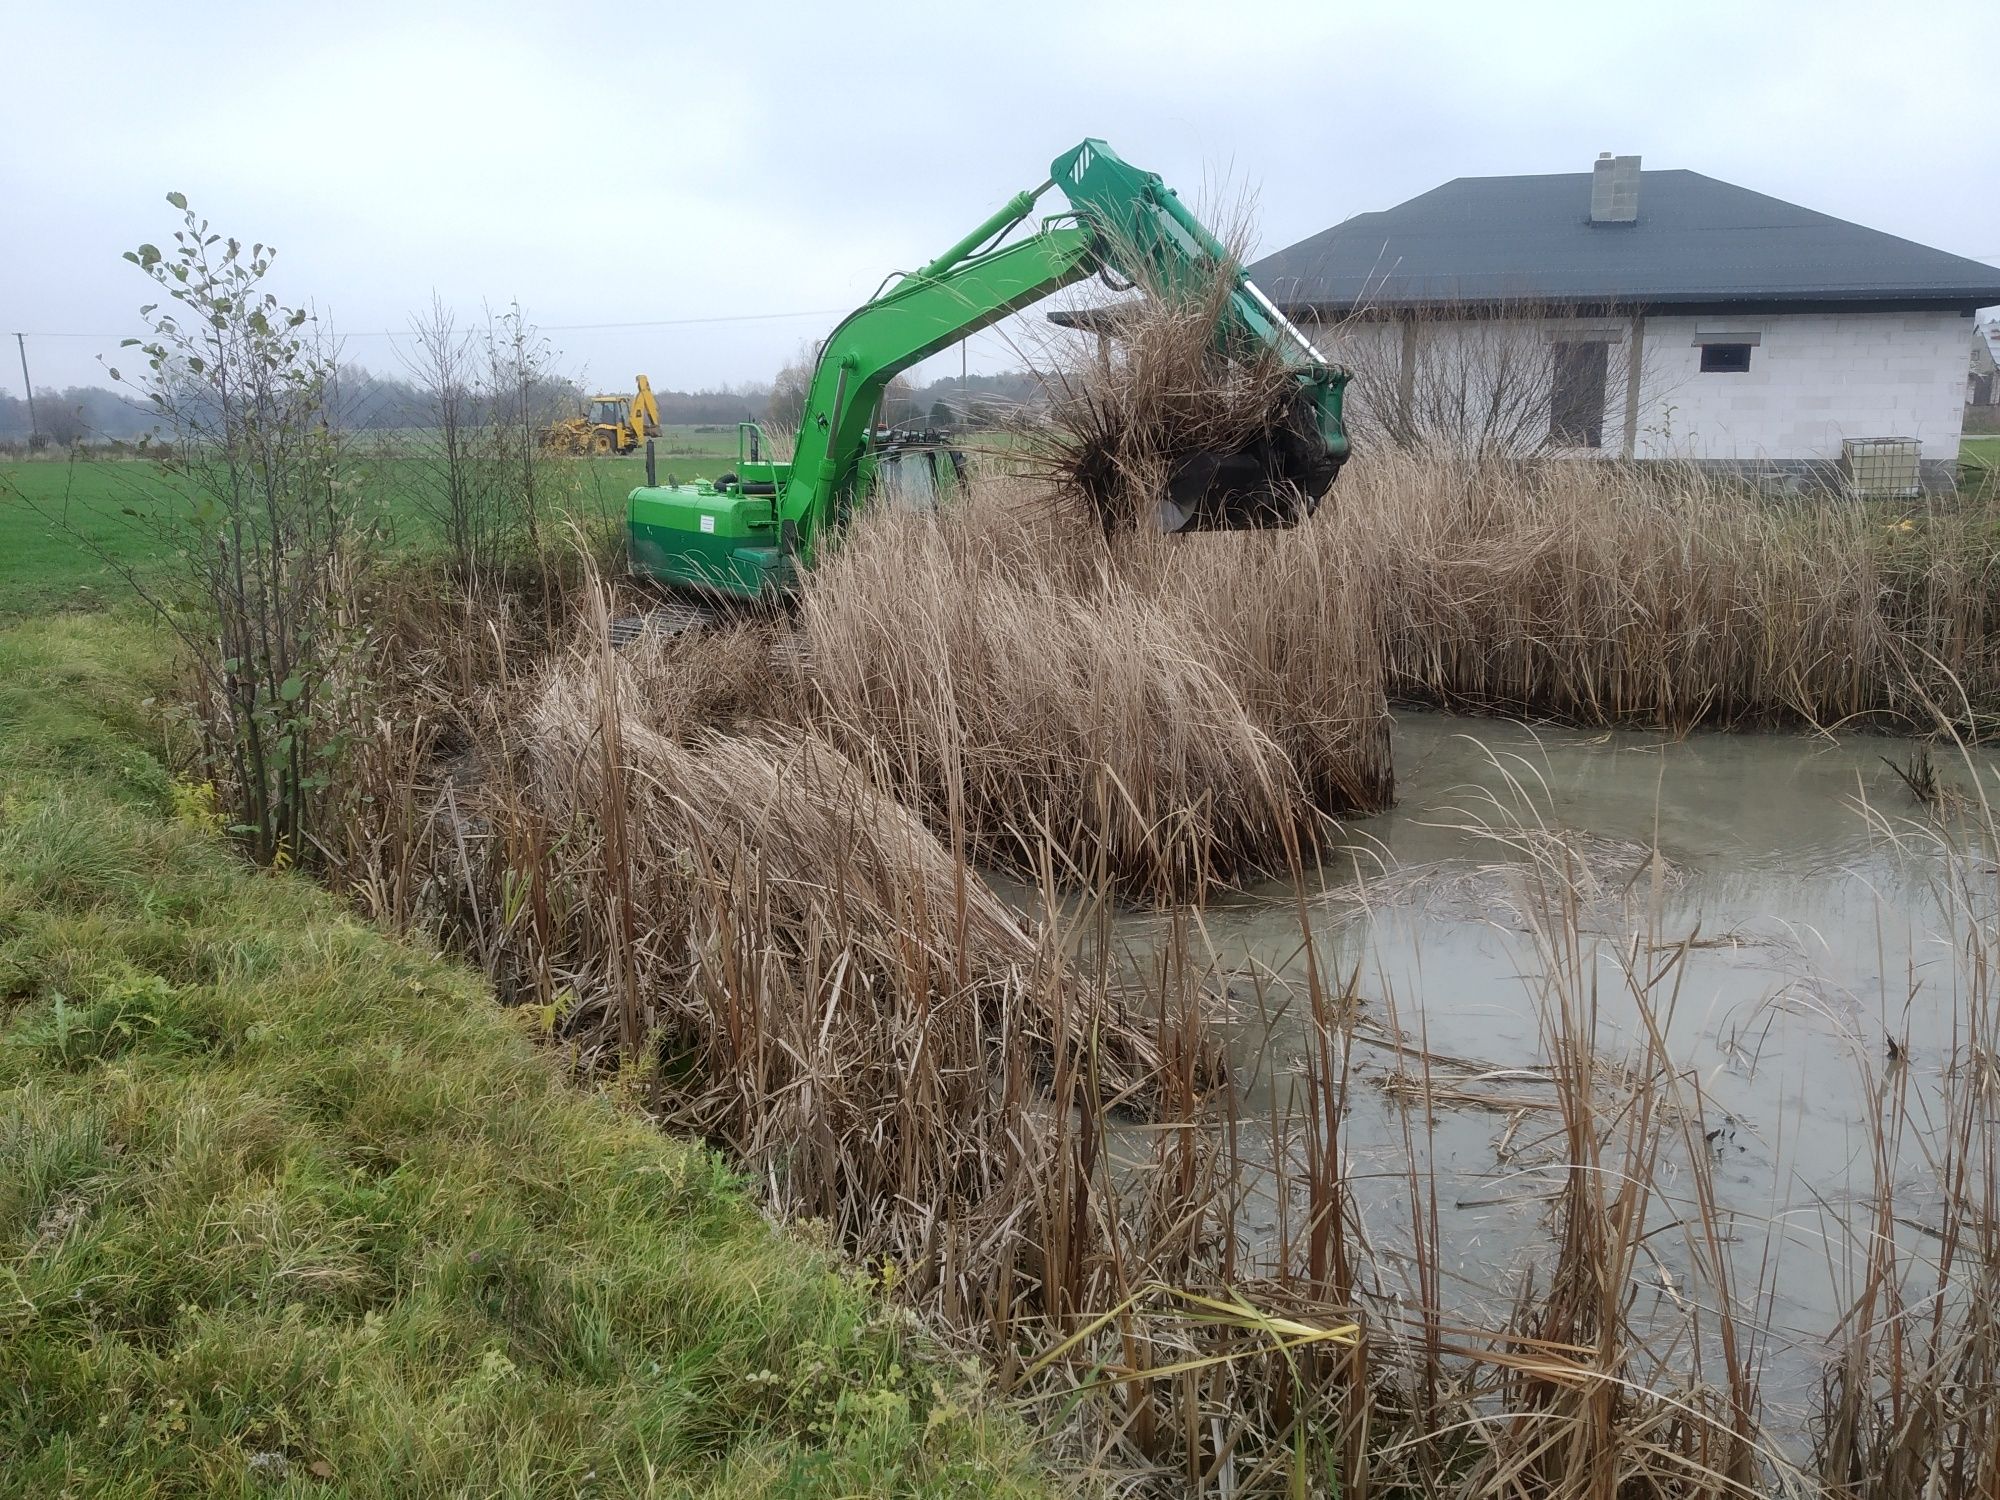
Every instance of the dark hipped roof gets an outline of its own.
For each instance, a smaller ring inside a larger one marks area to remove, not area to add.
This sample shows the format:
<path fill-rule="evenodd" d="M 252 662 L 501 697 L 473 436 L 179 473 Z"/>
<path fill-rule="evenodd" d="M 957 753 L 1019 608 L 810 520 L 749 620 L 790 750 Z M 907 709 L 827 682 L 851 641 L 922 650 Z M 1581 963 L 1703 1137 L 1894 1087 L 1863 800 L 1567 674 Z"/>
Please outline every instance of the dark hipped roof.
<path fill-rule="evenodd" d="M 2000 269 L 1831 217 L 1688 170 L 1642 171 L 1636 223 L 1594 225 L 1589 221 L 1590 173 L 1459 178 L 1387 211 L 1360 214 L 1254 264 L 1249 274 L 1271 298 L 1288 309 L 1328 311 L 1531 301 L 1576 306 L 1727 306 L 1749 304 L 1924 304 L 1970 308 L 2000 303 Z"/>

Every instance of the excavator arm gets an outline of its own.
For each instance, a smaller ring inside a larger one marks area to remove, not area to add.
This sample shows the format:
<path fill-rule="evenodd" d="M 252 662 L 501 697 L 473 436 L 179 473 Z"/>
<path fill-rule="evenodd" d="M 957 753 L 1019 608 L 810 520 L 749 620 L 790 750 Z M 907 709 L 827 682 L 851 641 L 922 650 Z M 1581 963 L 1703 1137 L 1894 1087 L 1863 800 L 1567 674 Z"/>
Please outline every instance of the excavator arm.
<path fill-rule="evenodd" d="M 1288 428 L 1254 454 L 1209 455 L 1172 477 L 1159 522 L 1167 530 L 1283 525 L 1310 513 L 1348 453 L 1340 406 L 1346 374 L 1332 367 L 1233 264 L 1222 245 L 1154 174 L 1138 171 L 1094 138 L 1057 158 L 1042 189 L 1020 193 L 938 258 L 907 275 L 844 319 L 821 346 L 790 464 L 760 462 L 754 452 L 718 485 L 642 487 L 632 493 L 630 516 L 634 566 L 664 580 L 743 596 L 787 592 L 797 565 L 809 564 L 828 534 L 842 525 L 857 496 L 877 403 L 891 378 L 927 357 L 1091 274 L 1109 270 L 1157 295 L 1191 291 L 1222 270 L 1236 277 L 1217 334 L 1225 354 L 1275 350 L 1298 380 L 1297 398 Z M 1021 240 L 1005 243 L 1051 187 L 1060 187 L 1070 206 Z"/>
<path fill-rule="evenodd" d="M 828 525 L 837 525 L 851 501 L 858 467 L 881 395 L 895 374 L 1092 273 L 1097 267 L 1093 234 L 1077 225 L 1049 226 L 1028 239 L 941 267 L 936 261 L 848 316 L 828 339 L 808 391 L 788 479 L 778 505 L 780 524 L 791 528 L 786 537 L 808 554 Z"/>

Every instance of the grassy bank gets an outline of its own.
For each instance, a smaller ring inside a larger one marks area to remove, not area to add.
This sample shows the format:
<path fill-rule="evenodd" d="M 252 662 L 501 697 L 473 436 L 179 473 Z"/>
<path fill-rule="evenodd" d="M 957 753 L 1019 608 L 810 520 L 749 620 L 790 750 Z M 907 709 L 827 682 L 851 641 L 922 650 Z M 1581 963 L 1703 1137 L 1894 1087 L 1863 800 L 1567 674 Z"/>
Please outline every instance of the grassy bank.
<path fill-rule="evenodd" d="M 386 1494 L 1019 1493 L 1031 1487 L 1018 1447 L 922 1361 L 870 1291 L 825 1255 L 769 1230 L 718 1159 L 561 1082 L 521 1022 L 460 968 L 378 935 L 304 880 L 251 872 L 210 833 L 201 801 L 176 788 L 152 754 L 137 703 L 159 688 L 155 637 L 104 616 L 16 626 L 0 634 L 0 1442 L 0 1494 Z"/>

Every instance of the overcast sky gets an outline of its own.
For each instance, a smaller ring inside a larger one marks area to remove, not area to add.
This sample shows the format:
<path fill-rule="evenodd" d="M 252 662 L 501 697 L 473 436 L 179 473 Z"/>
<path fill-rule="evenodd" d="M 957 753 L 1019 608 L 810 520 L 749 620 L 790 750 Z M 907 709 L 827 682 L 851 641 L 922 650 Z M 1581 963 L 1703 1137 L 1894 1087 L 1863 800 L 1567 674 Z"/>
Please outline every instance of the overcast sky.
<path fill-rule="evenodd" d="M 97 353 L 130 330 L 148 286 L 118 253 L 175 227 L 162 193 L 180 189 L 224 232 L 278 245 L 274 290 L 315 304 L 364 365 L 397 368 L 391 339 L 433 292 L 467 311 L 516 298 L 593 384 L 619 385 L 640 369 L 670 388 L 763 378 L 883 279 L 938 253 L 1081 137 L 1096 134 L 1197 201 L 1253 197 L 1257 248 L 1266 251 L 1464 175 L 1585 170 L 1599 149 L 1641 153 L 1648 168 L 1686 167 L 1957 253 L 2000 263 L 2000 5 L 1991 0 L 1738 0 L 1635 6 L 1527 0 L 1506 4 L 1183 3 L 1179 0 L 740 4 L 221 0 L 0 0 L 0 332 L 27 331 L 37 386 L 102 381 Z M 1021 362 L 998 332 L 972 344 L 975 369 Z M 19 389 L 8 348 L 0 388 Z"/>

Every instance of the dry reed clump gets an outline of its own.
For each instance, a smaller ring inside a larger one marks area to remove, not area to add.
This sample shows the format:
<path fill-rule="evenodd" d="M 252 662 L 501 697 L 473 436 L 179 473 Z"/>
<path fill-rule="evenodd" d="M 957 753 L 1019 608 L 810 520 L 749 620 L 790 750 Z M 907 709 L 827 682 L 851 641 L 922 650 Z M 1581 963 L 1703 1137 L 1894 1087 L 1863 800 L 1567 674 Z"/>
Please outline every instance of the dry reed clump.
<path fill-rule="evenodd" d="M 872 761 L 944 837 L 981 857 L 1038 875 L 1052 853 L 1057 879 L 1088 884 L 1102 877 L 1127 894 L 1157 902 L 1186 899 L 1310 853 L 1329 815 L 1386 806 L 1394 789 L 1370 604 L 1352 587 L 1353 558 L 1330 527 L 1308 544 L 1291 533 L 1221 533 L 1166 539 L 1153 532 L 1154 512 L 1197 456 L 1288 448 L 1298 382 L 1274 349 L 1227 349 L 1220 335 L 1234 277 L 1219 273 L 1117 309 L 1115 345 L 1048 376 L 1049 405 L 1025 443 L 1024 475 L 983 474 L 935 520 L 877 506 L 811 574 L 799 618 L 808 665 L 809 717 L 851 755 Z"/>
<path fill-rule="evenodd" d="M 1942 508 L 1907 524 L 1875 507 L 1831 495 L 1775 504 L 1732 482 L 1680 467 L 1648 472 L 1608 463 L 1483 461 L 1383 450 L 1350 468 L 1334 495 L 1343 536 L 1359 563 L 1351 577 L 1372 606 L 1391 696 L 1477 711 L 1550 715 L 1589 724 L 1738 725 L 1775 721 L 1935 726 L 1934 703 L 1965 727 L 1989 732 L 2000 713 L 2000 557 L 1991 510 Z"/>
<path fill-rule="evenodd" d="M 1229 347 L 1220 334 L 1237 267 L 1233 260 L 1188 286 L 1152 288 L 1146 298 L 1095 311 L 1105 328 L 1097 358 L 1058 359 L 1043 376 L 1046 406 L 1022 431 L 1029 470 L 1048 481 L 1053 498 L 1080 505 L 1106 532 L 1147 531 L 1175 479 L 1204 472 L 1206 458 L 1284 442 L 1298 417 L 1296 377 L 1276 349 Z M 1146 257 L 1134 254 L 1126 263 L 1145 264 Z"/>
<path fill-rule="evenodd" d="M 1053 850 L 1059 880 L 1091 882 L 1100 876 L 1143 900 L 1184 900 L 1313 844 L 1326 814 L 1383 805 L 1392 784 L 1372 640 L 1357 600 L 1327 583 L 1316 556 L 1228 536 L 1185 554 L 1156 539 L 1134 537 L 1118 548 L 1041 510 L 1024 482 L 986 479 L 937 519 L 892 512 L 869 517 L 809 579 L 800 613 L 812 718 L 852 755 L 874 759 L 903 798 L 979 857 L 1037 874 Z M 1274 596 L 1291 613 L 1280 623 L 1266 611 Z"/>
<path fill-rule="evenodd" d="M 849 934 L 898 965 L 995 975 L 1035 965 L 1036 945 L 1003 902 L 975 882 L 913 815 L 875 790 L 861 770 L 812 734 L 770 722 L 721 731 L 705 713 L 722 673 L 690 671 L 686 650 L 647 642 L 625 652 L 559 659 L 524 691 L 516 745 L 532 804 L 551 819 L 588 808 L 625 821 L 626 858 L 661 879 L 651 911 L 678 916 L 689 904 L 676 879 L 706 879 L 695 867 L 713 853 L 756 859 L 772 883 L 772 934 L 795 938 L 813 925 L 823 900 L 842 900 Z"/>
<path fill-rule="evenodd" d="M 1386 706 L 1377 663 L 1381 649 L 1366 598 L 1357 589 L 1355 560 L 1335 515 L 1294 530 L 1233 533 L 1186 539 L 1151 538 L 1125 552 L 1119 563 L 1127 577 L 1144 577 L 1155 596 L 1181 600 L 1229 674 L 1252 720 L 1279 745 L 1312 807 L 1328 811 L 1375 811 L 1393 800 L 1394 780 Z"/>
<path fill-rule="evenodd" d="M 1047 930 L 1022 920 L 861 766 L 807 729 L 749 716 L 724 730 L 713 716 L 757 662 L 770 672 L 769 638 L 759 631 L 609 650 L 601 595 L 580 642 L 486 704 L 482 766 L 455 795 L 431 848 L 450 919 L 499 980 L 582 1053 L 637 1060 L 635 1084 L 660 1118 L 718 1141 L 770 1186 L 777 1208 L 825 1219 L 852 1251 L 884 1260 L 963 1328 L 1065 1297 L 1061 1255 L 1024 1256 L 1023 1241 L 1046 1245 L 1042 1216 L 1075 1217 L 1089 1188 L 1046 1195 L 1077 1170 L 1058 1158 L 1073 1114 L 1148 1108 L 1159 1060 L 1147 1030 L 1067 972 Z M 1197 1078 L 1213 1074 L 1213 1055 L 1191 1060 Z M 1063 1233 L 1088 1242 L 1089 1225 L 1071 1224 Z M 784 702 L 782 686 L 755 706 Z"/>
<path fill-rule="evenodd" d="M 2000 1493 L 2000 1256 L 2000 925 L 1994 918 L 2000 855 L 2000 822 L 1982 795 L 1979 808 L 1952 833 L 1869 811 L 1877 832 L 1889 840 L 1925 845 L 1948 856 L 1932 893 L 1957 961 L 1947 986 L 1952 1018 L 1950 1050 L 1931 1078 L 1914 1077 L 1908 1057 L 1865 1053 L 1864 1076 L 1875 1105 L 1867 1193 L 1859 1203 L 1860 1220 L 1843 1225 L 1850 1248 L 1839 1337 L 1828 1351 L 1819 1408 L 1813 1415 L 1815 1476 L 1826 1492 L 1850 1500 L 1883 1500 L 1902 1495 L 1984 1497 Z M 1922 1166 L 1914 1177 L 1900 1153 L 1918 1141 Z"/>

